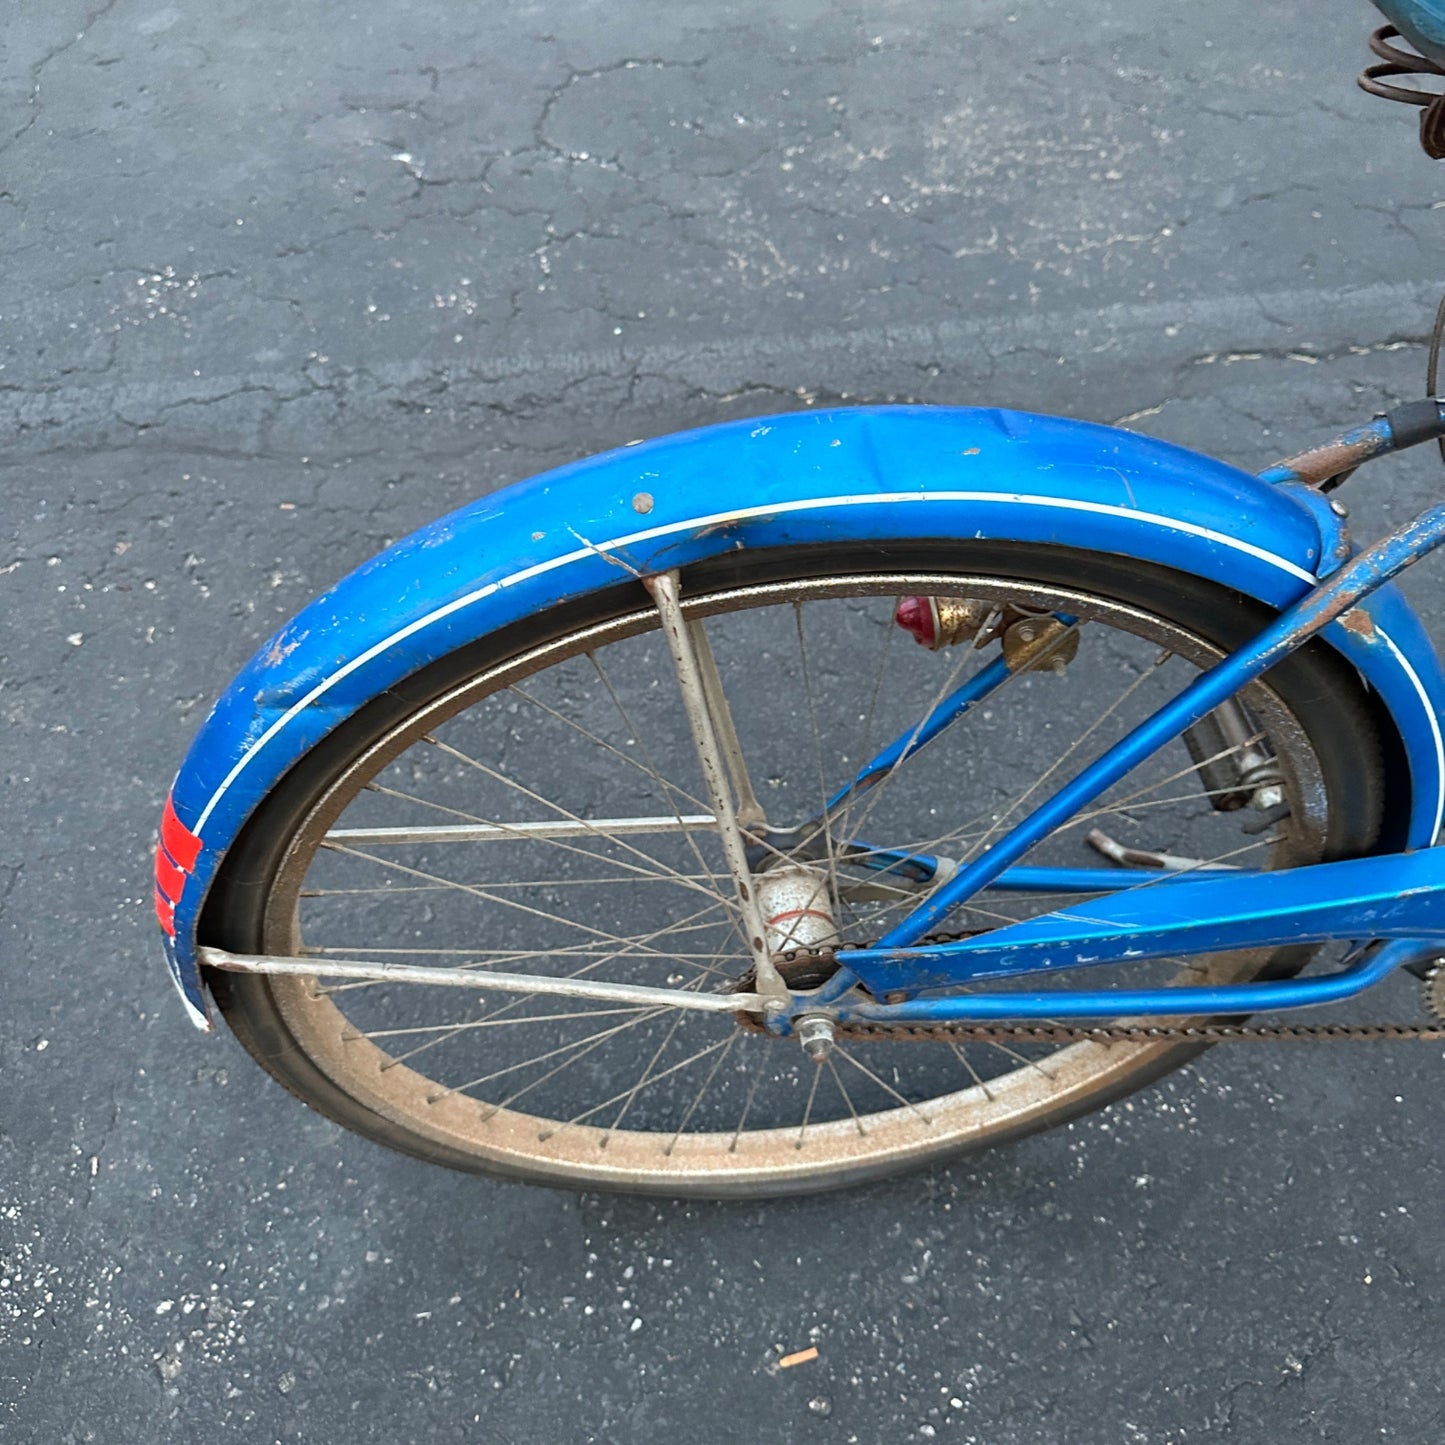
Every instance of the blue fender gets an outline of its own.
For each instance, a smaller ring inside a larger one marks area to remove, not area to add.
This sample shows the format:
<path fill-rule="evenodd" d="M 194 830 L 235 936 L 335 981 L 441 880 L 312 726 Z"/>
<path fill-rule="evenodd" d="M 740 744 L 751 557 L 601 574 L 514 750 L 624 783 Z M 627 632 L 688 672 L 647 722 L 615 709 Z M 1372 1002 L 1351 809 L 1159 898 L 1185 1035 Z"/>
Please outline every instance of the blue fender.
<path fill-rule="evenodd" d="M 1094 424 L 998 410 L 921 407 L 878 407 L 800 413 L 731 423 L 663 437 L 561 467 L 472 503 L 395 544 L 312 602 L 253 656 L 204 722 L 175 780 L 162 823 L 156 901 L 172 973 L 197 1024 L 208 1027 L 207 1002 L 196 957 L 200 909 L 225 853 L 254 809 L 294 763 L 377 693 L 451 651 L 551 604 L 616 583 L 619 562 L 643 574 L 679 567 L 731 550 L 872 539 L 978 538 L 1063 545 L 1136 557 L 1229 585 L 1277 609 L 1287 606 L 1338 564 L 1346 546 L 1328 509 L 1219 462 L 1157 440 Z M 1433 842 L 1445 803 L 1445 756 L 1437 717 L 1445 700 L 1445 680 L 1425 631 L 1399 595 L 1383 589 L 1367 605 L 1375 625 L 1368 635 L 1334 624 L 1326 635 L 1373 686 L 1399 726 L 1411 764 L 1410 847 Z"/>

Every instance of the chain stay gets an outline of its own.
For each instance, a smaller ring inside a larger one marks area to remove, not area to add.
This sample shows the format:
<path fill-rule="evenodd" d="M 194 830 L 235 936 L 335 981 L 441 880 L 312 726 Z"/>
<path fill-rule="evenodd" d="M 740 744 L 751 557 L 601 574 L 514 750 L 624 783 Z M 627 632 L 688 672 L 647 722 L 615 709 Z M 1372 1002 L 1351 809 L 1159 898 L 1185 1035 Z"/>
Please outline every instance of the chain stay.
<path fill-rule="evenodd" d="M 1193 1043 L 1305 1041 L 1312 1042 L 1403 1040 L 1445 1041 L 1445 1025 L 1387 1024 L 1246 1025 L 1224 1024 L 1170 1025 L 1061 1025 L 1014 1024 L 882 1025 L 839 1024 L 836 1030 L 837 1036 L 862 1041 L 882 1039 L 905 1042 L 1115 1043 Z"/>
<path fill-rule="evenodd" d="M 1272 1042 L 1445 1041 L 1445 1018 L 1432 1023 L 1312 1024 L 1259 1025 L 1220 1023 L 1070 1025 L 1059 1023 L 1020 1023 L 878 1024 L 838 1023 L 836 1036 L 858 1041 L 1039 1043 L 1062 1044 L 1078 1042 L 1117 1043 L 1195 1043 L 1209 1045 L 1226 1042 Z M 865 949 L 872 945 L 855 942 L 824 948 L 792 949 L 780 956 L 781 972 L 806 966 L 809 960 L 832 958 L 851 949 Z M 986 930 L 963 930 L 928 934 L 919 944 L 941 944 L 964 940 Z"/>

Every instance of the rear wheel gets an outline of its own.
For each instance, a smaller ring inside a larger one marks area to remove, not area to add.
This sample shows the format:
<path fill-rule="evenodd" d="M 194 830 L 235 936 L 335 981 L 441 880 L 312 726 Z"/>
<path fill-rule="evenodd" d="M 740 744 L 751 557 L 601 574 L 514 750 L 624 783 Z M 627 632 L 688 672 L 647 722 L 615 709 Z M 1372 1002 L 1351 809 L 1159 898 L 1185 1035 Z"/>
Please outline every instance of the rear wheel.
<path fill-rule="evenodd" d="M 555 608 L 454 654 L 369 704 L 308 756 L 267 798 L 228 857 L 203 921 L 203 941 L 235 952 L 413 964 L 653 985 L 696 997 L 748 986 L 748 941 L 655 607 L 641 586 L 630 584 Z M 370 1138 L 437 1163 L 535 1182 L 678 1195 L 766 1195 L 838 1186 L 1059 1123 L 1151 1081 L 1196 1051 L 1176 1044 L 1000 1045 L 846 1040 L 822 1066 L 728 1012 L 377 982 L 212 973 L 208 979 L 227 1020 L 264 1067 L 311 1105 Z M 848 858 L 844 842 L 966 860 L 1269 618 L 1256 603 L 1195 578 L 1109 556 L 990 544 L 916 544 L 857 551 L 740 554 L 682 575 L 683 606 L 710 642 L 749 783 L 772 829 L 803 822 L 866 761 L 995 656 L 995 648 L 922 650 L 892 620 L 900 595 L 970 600 L 996 610 L 1077 616 L 1081 647 L 1062 675 L 1026 668 L 836 818 L 812 867 L 825 917 L 846 944 L 876 939 L 923 897 Z M 1240 694 L 1253 748 L 1272 758 L 1280 792 L 1271 811 L 1217 812 L 1198 757 L 1173 742 L 1033 850 L 1025 863 L 1101 866 L 1084 841 L 1092 827 L 1213 866 L 1280 867 L 1365 852 L 1378 834 L 1383 784 L 1379 741 L 1356 676 L 1325 644 L 1312 643 Z M 1218 983 L 1296 972 L 1309 953 L 1257 950 L 1090 972 L 1089 986 Z M 990 890 L 952 921 L 979 930 L 1056 907 L 1059 899 Z"/>

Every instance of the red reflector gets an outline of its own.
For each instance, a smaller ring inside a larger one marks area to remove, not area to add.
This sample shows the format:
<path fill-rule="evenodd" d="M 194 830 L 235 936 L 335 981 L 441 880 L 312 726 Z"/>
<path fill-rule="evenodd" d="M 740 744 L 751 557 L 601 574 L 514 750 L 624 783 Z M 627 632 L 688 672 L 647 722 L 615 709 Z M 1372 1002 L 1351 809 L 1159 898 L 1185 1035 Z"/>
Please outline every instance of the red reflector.
<path fill-rule="evenodd" d="M 192 870 L 201 849 L 201 840 L 181 823 L 174 810 L 171 798 L 168 794 L 160 826 L 161 840 L 171 859 L 187 874 Z"/>
<path fill-rule="evenodd" d="M 915 641 L 924 646 L 933 648 L 936 641 L 936 630 L 931 599 L 925 596 L 906 596 L 899 600 L 895 613 L 895 622 L 914 637 Z"/>

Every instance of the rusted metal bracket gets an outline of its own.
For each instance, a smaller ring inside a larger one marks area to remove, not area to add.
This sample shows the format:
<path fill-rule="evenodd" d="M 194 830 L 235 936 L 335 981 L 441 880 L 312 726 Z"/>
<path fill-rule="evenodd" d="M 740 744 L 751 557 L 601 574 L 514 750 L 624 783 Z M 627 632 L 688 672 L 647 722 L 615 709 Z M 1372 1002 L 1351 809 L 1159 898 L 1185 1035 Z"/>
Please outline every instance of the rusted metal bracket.
<path fill-rule="evenodd" d="M 1445 436 L 1445 398 L 1427 398 L 1406 403 L 1331 441 L 1277 462 L 1258 474 L 1260 480 L 1273 484 L 1298 483 L 1328 492 L 1343 483 L 1356 468 L 1372 459 Z"/>

